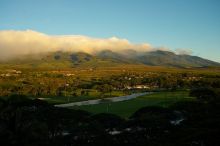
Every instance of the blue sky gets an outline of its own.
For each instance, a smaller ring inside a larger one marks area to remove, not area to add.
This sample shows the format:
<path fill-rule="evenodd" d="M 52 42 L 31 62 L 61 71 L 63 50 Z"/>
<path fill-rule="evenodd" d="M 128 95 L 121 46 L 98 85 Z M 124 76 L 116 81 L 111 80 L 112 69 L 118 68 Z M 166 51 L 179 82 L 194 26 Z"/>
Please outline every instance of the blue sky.
<path fill-rule="evenodd" d="M 156 47 L 166 47 L 173 50 L 181 48 L 182 49 L 190 49 L 194 52 L 193 55 L 197 55 L 203 57 L 220 62 L 220 0 L 0 0 L 0 30 L 24 30 L 29 29 L 53 35 L 77 34 L 100 38 L 108 38 L 114 36 L 121 38 L 125 38 L 134 43 L 149 43 Z"/>

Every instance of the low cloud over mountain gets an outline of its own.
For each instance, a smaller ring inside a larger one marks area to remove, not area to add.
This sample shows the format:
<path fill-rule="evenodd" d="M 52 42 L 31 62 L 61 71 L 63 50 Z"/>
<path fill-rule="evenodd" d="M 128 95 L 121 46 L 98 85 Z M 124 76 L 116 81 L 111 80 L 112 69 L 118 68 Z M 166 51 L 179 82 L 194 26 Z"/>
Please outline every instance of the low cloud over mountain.
<path fill-rule="evenodd" d="M 140 44 L 134 44 L 125 39 L 120 39 L 116 37 L 109 38 L 105 39 L 94 38 L 78 35 L 68 35 L 58 36 L 48 35 L 34 31 L 30 30 L 22 31 L 7 30 L 5 31 L 0 31 L 0 56 L 1 60 L 12 59 L 16 57 L 19 57 L 23 55 L 36 54 L 40 54 L 50 52 L 62 51 L 67 52 L 84 52 L 92 54 L 103 51 L 107 49 L 116 52 L 122 52 L 125 50 L 131 49 L 140 52 L 144 52 L 154 50 L 152 46 L 146 43 Z"/>

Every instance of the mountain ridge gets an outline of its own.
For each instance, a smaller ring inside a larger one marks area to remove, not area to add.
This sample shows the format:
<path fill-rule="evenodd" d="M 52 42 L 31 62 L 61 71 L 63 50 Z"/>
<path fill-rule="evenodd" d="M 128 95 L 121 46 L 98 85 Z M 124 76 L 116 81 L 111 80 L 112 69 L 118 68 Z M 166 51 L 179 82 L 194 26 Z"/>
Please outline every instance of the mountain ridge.
<path fill-rule="evenodd" d="M 67 67 L 65 68 L 72 67 L 104 67 L 122 65 L 131 64 L 135 64 L 153 66 L 160 66 L 171 67 L 182 68 L 215 67 L 220 67 L 220 63 L 216 62 L 196 56 L 186 55 L 178 55 L 173 52 L 169 51 L 155 50 L 156 51 L 144 52 L 141 53 L 134 50 L 128 49 L 127 51 L 119 52 L 115 52 L 107 49 L 94 54 L 90 54 L 83 52 L 77 52 L 73 53 L 60 51 L 33 56 L 23 56 L 22 58 L 18 58 L 0 63 L 0 64 L 19 65 L 25 65 L 31 67 L 49 67 L 47 68 L 54 67 L 58 68 Z"/>

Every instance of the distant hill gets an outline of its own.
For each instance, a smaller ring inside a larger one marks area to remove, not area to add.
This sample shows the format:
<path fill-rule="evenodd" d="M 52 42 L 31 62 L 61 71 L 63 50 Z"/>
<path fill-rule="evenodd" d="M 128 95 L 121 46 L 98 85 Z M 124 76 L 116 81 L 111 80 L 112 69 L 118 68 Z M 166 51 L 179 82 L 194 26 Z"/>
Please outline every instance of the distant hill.
<path fill-rule="evenodd" d="M 131 62 L 135 63 L 139 63 L 152 66 L 160 66 L 179 67 L 184 68 L 201 67 L 205 67 L 220 66 L 220 63 L 219 63 L 205 59 L 196 56 L 184 55 L 178 55 L 172 52 L 167 51 L 163 51 L 159 50 L 150 52 L 139 53 L 133 50 L 127 50 L 127 51 L 119 53 L 117 53 L 110 51 L 104 51 L 98 54 L 99 57 L 104 58 L 108 58 L 115 59 L 122 62 L 127 62 L 131 63 Z"/>
<path fill-rule="evenodd" d="M 67 52 L 60 52 L 62 51 L 57 52 L 38 55 L 32 56 L 24 56 L 21 58 L 14 59 L 9 61 L 1 62 L 1 65 L 9 65 L 27 67 L 33 67 L 54 68 L 61 68 L 84 67 L 104 67 L 121 65 L 132 64 L 137 64 L 153 66 L 162 66 L 182 68 L 205 67 L 220 67 L 220 63 L 201 58 L 196 56 L 184 55 L 178 55 L 172 52 L 159 50 L 150 52 L 146 52 L 140 53 L 130 49 L 122 52 L 115 52 L 108 50 L 104 50 L 93 55 L 82 52 L 73 53 Z"/>
<path fill-rule="evenodd" d="M 196 56 L 184 55 L 176 55 L 175 53 L 166 51 L 156 51 L 152 52 L 149 52 L 141 55 L 137 57 L 138 60 L 144 64 L 156 66 L 164 66 L 181 67 L 187 68 L 190 67 L 205 67 L 216 66 L 220 66 L 220 63 L 219 63 L 205 59 Z"/>

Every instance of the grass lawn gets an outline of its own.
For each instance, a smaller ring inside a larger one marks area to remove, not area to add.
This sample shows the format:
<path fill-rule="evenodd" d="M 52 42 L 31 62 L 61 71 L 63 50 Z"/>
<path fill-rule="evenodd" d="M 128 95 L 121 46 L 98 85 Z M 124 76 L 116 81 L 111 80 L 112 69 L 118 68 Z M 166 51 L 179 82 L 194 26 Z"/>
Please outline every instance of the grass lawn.
<path fill-rule="evenodd" d="M 75 96 L 49 96 L 42 98 L 46 101 L 52 104 L 61 104 L 71 102 L 76 102 L 80 101 L 91 100 L 100 98 L 100 92 L 99 92 L 95 90 L 89 90 L 89 94 L 88 95 L 78 96 L 74 97 Z M 113 91 L 111 94 L 109 93 L 104 94 L 104 97 L 102 98 L 112 97 L 123 96 L 126 94 L 121 91 Z M 78 94 L 79 95 L 79 91 Z"/>
<path fill-rule="evenodd" d="M 160 92 L 149 95 L 142 96 L 135 99 L 130 100 L 126 101 L 111 103 L 104 103 L 96 105 L 92 105 L 78 106 L 70 107 L 73 109 L 79 109 L 88 111 L 94 113 L 94 114 L 99 113 L 112 113 L 118 115 L 122 117 L 127 118 L 133 114 L 134 112 L 143 107 L 148 106 L 161 106 L 166 107 L 175 103 L 179 101 L 194 100 L 194 98 L 193 97 L 189 97 L 189 92 L 187 91 L 176 91 L 174 92 Z"/>

